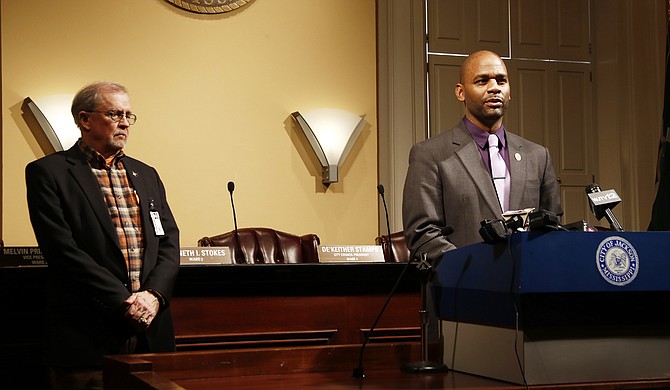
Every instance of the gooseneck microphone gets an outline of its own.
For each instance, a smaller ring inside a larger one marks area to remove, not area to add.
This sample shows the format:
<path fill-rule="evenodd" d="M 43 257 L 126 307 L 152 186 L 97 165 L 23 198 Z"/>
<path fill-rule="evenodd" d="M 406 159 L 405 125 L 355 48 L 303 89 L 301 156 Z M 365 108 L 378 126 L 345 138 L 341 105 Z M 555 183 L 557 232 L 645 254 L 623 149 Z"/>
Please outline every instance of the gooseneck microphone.
<path fill-rule="evenodd" d="M 589 200 L 590 208 L 598 220 L 601 220 L 604 216 L 608 221 L 612 230 L 617 231 L 623 231 L 623 228 L 612 211 L 615 206 L 621 202 L 621 199 L 613 189 L 604 191 L 601 190 L 598 184 L 593 183 L 585 187 L 585 191 Z"/>
<path fill-rule="evenodd" d="M 358 366 L 353 371 L 353 378 L 365 378 L 363 359 L 364 350 L 378 322 L 383 314 L 407 270 L 412 263 L 412 257 L 410 257 L 401 272 L 386 300 L 366 336 L 360 348 Z M 377 188 L 380 195 L 381 195 L 384 205 L 388 235 L 390 254 L 392 254 L 390 235 L 390 224 L 388 218 L 388 212 L 384 198 L 384 187 L 380 184 Z M 440 230 L 440 234 L 430 238 L 418 246 L 417 250 L 427 243 L 432 241 L 437 238 L 453 233 L 454 229 L 453 227 L 449 225 Z"/>
<path fill-rule="evenodd" d="M 386 300 L 368 332 L 367 333 L 361 346 L 359 353 L 359 359 L 358 366 L 353 369 L 353 378 L 364 378 L 365 376 L 363 362 L 363 354 L 366 346 L 377 324 L 384 312 L 409 266 L 411 262 L 411 257 L 403 268 L 401 273 L 391 290 Z M 378 192 L 382 199 L 385 212 L 389 252 L 392 260 L 393 256 L 393 252 L 391 240 L 390 223 L 388 217 L 388 211 L 384 195 L 384 187 L 380 183 L 377 187 Z"/>
<path fill-rule="evenodd" d="M 237 223 L 236 212 L 233 198 L 233 194 L 235 187 L 235 185 L 233 181 L 229 181 L 227 184 L 227 188 L 230 195 L 230 198 L 232 209 L 234 221 L 235 235 L 238 236 L 238 227 Z"/>
<path fill-rule="evenodd" d="M 235 188 L 235 185 L 233 181 L 229 181 L 227 184 L 227 188 L 230 195 L 230 199 L 232 210 L 234 222 L 235 240 L 236 248 L 235 263 L 238 259 L 242 257 L 242 253 L 241 246 L 239 240 L 239 235 L 237 222 L 236 213 L 233 197 L 233 193 Z"/>
<path fill-rule="evenodd" d="M 377 187 L 378 192 L 380 195 L 382 200 L 385 213 L 385 217 L 387 230 L 387 236 L 388 244 L 390 259 L 394 259 L 395 257 L 393 252 L 393 248 L 391 240 L 391 232 L 387 206 L 384 194 L 385 193 L 384 186 L 380 183 Z"/>

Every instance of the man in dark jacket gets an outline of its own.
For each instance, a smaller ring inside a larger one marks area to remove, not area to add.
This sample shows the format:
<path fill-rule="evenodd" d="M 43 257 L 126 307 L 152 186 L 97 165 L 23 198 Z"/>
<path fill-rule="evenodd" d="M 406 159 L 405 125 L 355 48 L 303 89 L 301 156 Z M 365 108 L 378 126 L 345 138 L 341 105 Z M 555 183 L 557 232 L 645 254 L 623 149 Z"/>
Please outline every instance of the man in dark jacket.
<path fill-rule="evenodd" d="M 138 118 L 132 112 L 126 87 L 110 82 L 97 82 L 81 89 L 73 99 L 72 114 L 82 136 L 72 148 L 39 159 L 26 166 L 27 197 L 32 225 L 39 245 L 48 264 L 48 339 L 46 351 L 54 389 L 85 389 L 102 388 L 102 360 L 104 355 L 134 353 L 175 351 L 172 319 L 168 307 L 179 266 L 179 231 L 166 199 L 165 189 L 155 169 L 124 154 L 123 150 L 131 127 Z"/>

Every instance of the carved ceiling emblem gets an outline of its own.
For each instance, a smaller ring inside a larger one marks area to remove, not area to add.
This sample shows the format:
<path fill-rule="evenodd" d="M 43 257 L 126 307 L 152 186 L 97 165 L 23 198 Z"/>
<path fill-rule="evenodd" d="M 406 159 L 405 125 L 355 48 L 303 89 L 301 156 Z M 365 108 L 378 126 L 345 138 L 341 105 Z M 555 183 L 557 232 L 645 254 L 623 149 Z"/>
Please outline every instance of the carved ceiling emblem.
<path fill-rule="evenodd" d="M 165 0 L 176 6 L 191 12 L 206 14 L 215 14 L 228 12 L 236 10 L 250 3 L 253 0 Z"/>

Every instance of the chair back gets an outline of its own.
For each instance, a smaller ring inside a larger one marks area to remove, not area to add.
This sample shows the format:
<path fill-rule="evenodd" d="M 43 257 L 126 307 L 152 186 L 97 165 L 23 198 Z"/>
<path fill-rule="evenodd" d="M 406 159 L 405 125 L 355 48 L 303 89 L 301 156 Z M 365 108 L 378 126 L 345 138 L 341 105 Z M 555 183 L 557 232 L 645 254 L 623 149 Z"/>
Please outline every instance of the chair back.
<path fill-rule="evenodd" d="M 198 246 L 227 246 L 230 250 L 233 262 L 239 264 L 256 264 L 275 263 L 279 264 L 298 263 L 318 263 L 318 247 L 320 240 L 316 234 L 309 234 L 300 236 L 268 228 L 238 228 L 238 241 L 234 230 L 215 236 L 201 238 L 198 242 Z"/>
<path fill-rule="evenodd" d="M 386 262 L 408 262 L 409 260 L 410 253 L 406 243 L 403 231 L 392 233 L 390 236 L 391 240 L 389 246 L 389 236 L 387 235 L 380 236 L 375 239 L 375 243 L 382 246 L 384 257 Z"/>

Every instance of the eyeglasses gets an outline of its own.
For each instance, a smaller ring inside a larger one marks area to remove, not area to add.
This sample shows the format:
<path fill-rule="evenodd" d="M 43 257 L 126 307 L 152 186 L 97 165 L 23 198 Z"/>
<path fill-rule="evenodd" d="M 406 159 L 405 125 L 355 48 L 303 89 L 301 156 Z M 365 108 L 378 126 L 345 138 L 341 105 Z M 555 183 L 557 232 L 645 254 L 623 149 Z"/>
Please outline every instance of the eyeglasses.
<path fill-rule="evenodd" d="M 134 113 L 126 113 L 122 111 L 86 111 L 89 112 L 93 112 L 102 114 L 110 118 L 114 122 L 120 122 L 124 117 L 130 126 L 136 123 L 137 117 Z"/>

